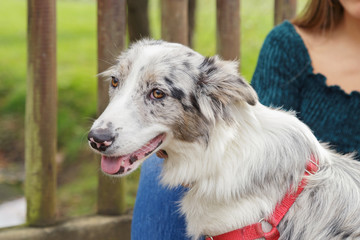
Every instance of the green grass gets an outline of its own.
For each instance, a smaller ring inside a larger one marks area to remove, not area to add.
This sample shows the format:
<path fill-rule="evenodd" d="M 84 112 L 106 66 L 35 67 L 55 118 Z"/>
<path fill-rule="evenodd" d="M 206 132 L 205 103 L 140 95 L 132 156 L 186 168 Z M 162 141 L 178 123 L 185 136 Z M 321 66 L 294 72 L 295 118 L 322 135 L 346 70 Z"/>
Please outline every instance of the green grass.
<path fill-rule="evenodd" d="M 18 113 L 22 114 L 25 108 L 25 93 L 26 85 L 25 87 L 26 67 L 26 7 L 23 0 L 6 0 L 4 1 L 0 1 L 0 16 L 1 20 L 0 31 L 0 108 L 0 114 L 9 113 Z M 16 11 L 11 11 L 13 9 Z"/>
<path fill-rule="evenodd" d="M 96 116 L 96 98 L 97 94 L 96 85 L 97 64 L 96 53 L 96 0 L 58 0 L 57 5 L 57 71 L 58 93 L 58 149 L 64 161 L 58 175 L 61 183 L 58 191 L 61 216 L 75 216 L 95 212 L 98 163 L 87 149 L 86 134 L 92 121 Z M 0 129 L 0 159 L 2 153 L 8 161 L 13 160 L 9 151 L 21 153 L 24 144 L 18 144 L 23 139 L 26 86 L 26 24 L 27 17 L 25 0 L 0 0 L 0 7 L 0 126 L 8 126 Z M 273 26 L 273 1 L 253 0 L 241 2 L 241 71 L 243 76 L 250 81 L 255 68 L 260 48 L 267 34 Z M 194 48 L 206 57 L 216 54 L 215 30 L 216 26 L 215 18 L 216 8 L 215 0 L 199 0 L 198 4 L 194 40 Z M 150 0 L 149 8 L 152 37 L 157 39 L 161 38 L 160 19 L 160 5 L 159 0 Z M 129 207 L 133 204 L 136 191 L 136 175 L 130 177 L 128 183 L 129 194 L 125 197 Z M 305 0 L 299 0 L 300 6 L 304 5 Z"/>
<path fill-rule="evenodd" d="M 58 208 L 60 211 L 59 213 L 60 217 L 71 217 L 88 214 L 95 213 L 96 209 L 96 205 L 97 187 L 98 184 L 97 179 L 99 168 L 95 161 L 95 157 L 87 154 L 89 162 L 81 161 L 73 163 L 72 167 L 67 169 L 68 173 L 65 179 L 62 180 L 65 182 L 60 182 L 60 186 L 57 193 L 58 197 Z"/>
<path fill-rule="evenodd" d="M 61 151 L 62 147 L 71 157 L 76 158 L 77 149 L 86 142 L 86 132 L 91 122 L 90 120 L 95 117 L 96 109 L 96 99 L 97 93 L 96 88 L 97 84 L 96 76 L 97 72 L 96 47 L 96 4 L 92 1 L 58 1 L 57 8 L 57 36 L 58 40 L 57 53 L 57 60 L 58 64 L 57 73 L 59 106 L 58 117 L 59 147 Z"/>

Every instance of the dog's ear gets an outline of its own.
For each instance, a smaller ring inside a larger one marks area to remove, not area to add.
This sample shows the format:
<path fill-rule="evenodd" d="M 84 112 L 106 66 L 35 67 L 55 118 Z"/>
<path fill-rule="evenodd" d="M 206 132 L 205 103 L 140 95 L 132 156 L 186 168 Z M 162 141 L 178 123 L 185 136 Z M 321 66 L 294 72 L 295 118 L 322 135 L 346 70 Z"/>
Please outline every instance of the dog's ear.
<path fill-rule="evenodd" d="M 197 83 L 197 93 L 199 104 L 199 106 L 203 111 L 204 116 L 210 120 L 220 113 L 223 117 L 227 114 L 226 107 L 237 102 L 240 102 L 254 106 L 259 101 L 255 91 L 238 73 L 238 63 L 234 61 L 225 61 L 216 56 L 212 57 L 206 57 L 199 66 L 200 72 Z"/>

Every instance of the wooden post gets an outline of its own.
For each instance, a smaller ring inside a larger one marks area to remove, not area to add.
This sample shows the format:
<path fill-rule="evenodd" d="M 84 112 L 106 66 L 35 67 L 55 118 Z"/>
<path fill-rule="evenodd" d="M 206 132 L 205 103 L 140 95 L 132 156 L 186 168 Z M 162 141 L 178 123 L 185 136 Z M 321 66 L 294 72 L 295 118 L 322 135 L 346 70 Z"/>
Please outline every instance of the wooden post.
<path fill-rule="evenodd" d="M 115 63 L 116 58 L 125 47 L 126 25 L 126 0 L 98 0 L 97 6 L 98 8 L 98 72 L 101 73 Z M 104 175 L 103 173 L 99 172 L 98 201 L 98 213 L 100 214 L 115 215 L 123 213 L 125 209 L 125 198 L 124 179 L 114 179 Z M 108 92 L 109 82 L 104 81 L 103 77 L 98 77 L 98 114 L 101 114 L 108 104 Z"/>
<path fill-rule="evenodd" d="M 197 5 L 196 2 L 198 0 L 189 0 L 188 3 L 188 45 L 191 47 L 193 47 L 193 38 L 195 27 L 196 9 L 197 8 L 196 5 Z"/>
<path fill-rule="evenodd" d="M 26 171 L 25 190 L 25 194 L 27 202 L 27 223 L 31 226 L 43 226 L 53 224 L 56 219 L 56 169 L 55 158 L 56 152 L 57 98 L 56 73 L 56 5 L 55 0 L 28 0 L 28 44 L 27 48 L 28 54 L 27 94 L 26 101 L 25 126 L 25 165 Z"/>
<path fill-rule="evenodd" d="M 217 0 L 217 52 L 223 59 L 230 60 L 234 60 L 239 59 L 240 55 L 240 0 Z"/>
<path fill-rule="evenodd" d="M 162 25 L 161 34 L 163 39 L 170 42 L 175 42 L 187 45 L 189 40 L 188 35 L 189 34 L 188 29 L 188 0 L 161 0 L 162 14 Z"/>
<path fill-rule="evenodd" d="M 148 8 L 148 0 L 127 0 L 128 14 L 128 29 L 130 42 L 134 42 L 141 39 L 141 38 L 150 37 L 149 23 Z"/>
<path fill-rule="evenodd" d="M 287 19 L 289 20 L 295 17 L 296 13 L 296 10 L 297 0 L 275 0 L 274 13 L 274 25 L 277 25 Z"/>

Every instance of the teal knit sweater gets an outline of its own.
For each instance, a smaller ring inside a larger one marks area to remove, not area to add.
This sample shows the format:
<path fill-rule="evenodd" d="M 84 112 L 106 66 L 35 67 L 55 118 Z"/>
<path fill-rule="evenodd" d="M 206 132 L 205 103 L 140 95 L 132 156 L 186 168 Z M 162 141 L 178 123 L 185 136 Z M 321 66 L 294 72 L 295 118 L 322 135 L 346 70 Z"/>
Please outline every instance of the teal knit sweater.
<path fill-rule="evenodd" d="M 360 92 L 354 91 L 350 94 L 345 93 L 339 86 L 326 86 L 326 77 L 321 74 L 314 74 L 309 54 L 305 45 L 302 39 L 295 30 L 294 26 L 290 22 L 285 21 L 270 32 L 265 41 L 261 50 L 255 72 L 252 80 L 252 84 L 259 96 L 260 102 L 265 105 L 277 107 L 283 107 L 284 109 L 296 111 L 298 118 L 308 125 L 320 141 L 330 143 L 331 147 L 342 153 L 356 152 L 356 158 L 360 161 Z"/>

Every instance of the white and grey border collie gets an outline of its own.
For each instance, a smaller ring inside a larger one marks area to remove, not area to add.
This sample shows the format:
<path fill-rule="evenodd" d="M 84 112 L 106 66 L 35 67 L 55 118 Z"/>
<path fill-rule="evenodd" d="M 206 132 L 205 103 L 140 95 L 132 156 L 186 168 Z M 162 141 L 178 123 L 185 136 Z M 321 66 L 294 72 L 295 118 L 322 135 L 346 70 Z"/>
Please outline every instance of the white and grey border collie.
<path fill-rule="evenodd" d="M 187 220 L 188 235 L 197 240 L 202 235 L 216 236 L 255 223 L 271 214 L 287 192 L 294 191 L 304 176 L 306 165 L 312 155 L 319 166 L 319 171 L 307 177 L 307 185 L 277 227 L 281 239 L 360 239 L 360 163 L 352 159 L 352 155 L 341 155 L 329 150 L 327 146 L 318 142 L 309 128 L 295 117 L 294 113 L 263 106 L 258 100 L 257 95 L 251 86 L 238 74 L 238 64 L 215 57 L 205 57 L 183 45 L 153 40 L 143 40 L 134 44 L 117 58 L 117 64 L 102 74 L 108 77 L 110 101 L 106 109 L 94 123 L 88 136 L 89 143 L 94 150 L 102 155 L 101 166 L 103 172 L 112 176 L 123 176 L 135 171 L 150 154 L 156 153 L 165 158 L 161 178 L 162 183 L 170 187 L 181 185 L 190 187 L 180 202 L 180 207 Z"/>

